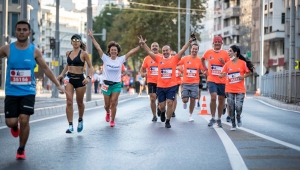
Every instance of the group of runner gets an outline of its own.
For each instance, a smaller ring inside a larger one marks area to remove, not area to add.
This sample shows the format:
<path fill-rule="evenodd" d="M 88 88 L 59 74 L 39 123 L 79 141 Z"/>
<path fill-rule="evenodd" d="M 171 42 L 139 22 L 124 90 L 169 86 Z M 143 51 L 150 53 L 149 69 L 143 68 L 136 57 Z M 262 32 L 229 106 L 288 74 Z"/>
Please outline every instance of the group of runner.
<path fill-rule="evenodd" d="M 232 126 L 231 130 L 236 130 L 235 118 L 237 121 L 237 125 L 242 126 L 241 115 L 245 91 L 244 82 L 244 78 L 248 77 L 253 69 L 253 65 L 240 54 L 240 49 L 236 45 L 231 46 L 228 52 L 221 49 L 222 45 L 222 38 L 218 36 L 213 39 L 213 49 L 206 51 L 202 58 L 197 56 L 199 47 L 196 43 L 192 44 L 196 39 L 193 34 L 190 39 L 177 54 L 167 45 L 162 46 L 162 54 L 159 53 L 159 45 L 155 42 L 151 44 L 151 49 L 147 46 L 146 41 L 142 36 L 138 37 L 139 41 L 138 46 L 129 51 L 124 55 L 119 57 L 121 50 L 120 45 L 113 41 L 109 42 L 106 54 L 102 51 L 100 46 L 94 38 L 91 30 L 89 30 L 88 35 L 91 39 L 103 62 L 103 82 L 101 89 L 104 96 L 105 109 L 106 111 L 105 119 L 111 127 L 115 126 L 115 118 L 117 110 L 118 98 L 121 91 L 121 84 L 122 68 L 123 64 L 128 58 L 142 48 L 149 54 L 145 58 L 140 72 L 143 77 L 147 76 L 151 110 L 153 115 L 152 121 L 157 121 L 156 110 L 156 100 L 158 100 L 158 115 L 161 121 L 165 123 L 165 128 L 171 128 L 171 117 L 175 117 L 176 99 L 179 88 L 181 88 L 181 97 L 184 104 L 184 109 L 188 108 L 186 103 L 190 100 L 188 121 L 195 121 L 192 117 L 196 99 L 200 100 L 199 89 L 201 84 L 200 77 L 201 72 L 207 75 L 207 80 L 209 92 L 211 96 L 210 107 L 212 117 L 208 125 L 211 126 L 215 123 L 222 128 L 221 117 L 225 105 L 225 96 L 227 99 Z M 30 24 L 26 21 L 20 21 L 16 23 L 15 30 L 17 41 L 9 45 L 5 45 L 0 48 L 0 58 L 7 57 L 7 63 L 5 91 L 5 118 L 6 124 L 10 129 L 12 136 L 20 138 L 20 143 L 16 157 L 18 159 L 25 159 L 25 147 L 29 134 L 29 123 L 30 115 L 34 114 L 34 108 L 36 91 L 35 84 L 34 69 L 37 62 L 44 71 L 47 77 L 55 84 L 62 94 L 65 93 L 67 100 L 66 113 L 69 127 L 65 133 L 73 133 L 73 96 L 75 90 L 79 114 L 77 132 L 83 131 L 83 120 L 84 108 L 83 97 L 86 90 L 86 86 L 90 81 L 93 73 L 92 64 L 85 50 L 85 46 L 80 35 L 76 34 L 71 37 L 71 43 L 74 50 L 66 52 L 67 64 L 61 74 L 56 79 L 43 59 L 40 51 L 27 41 L 31 32 Z M 61 80 L 66 72 L 70 80 L 65 89 L 60 85 L 59 80 Z M 90 69 L 88 75 L 84 76 L 83 70 L 85 61 Z M 182 57 L 187 48 L 191 46 L 191 54 L 187 56 Z M 215 113 L 218 109 L 218 117 L 215 121 Z M 206 59 L 208 62 L 208 68 L 205 64 Z M 218 108 L 216 101 L 218 98 Z M 183 79 L 179 78 L 182 74 Z"/>

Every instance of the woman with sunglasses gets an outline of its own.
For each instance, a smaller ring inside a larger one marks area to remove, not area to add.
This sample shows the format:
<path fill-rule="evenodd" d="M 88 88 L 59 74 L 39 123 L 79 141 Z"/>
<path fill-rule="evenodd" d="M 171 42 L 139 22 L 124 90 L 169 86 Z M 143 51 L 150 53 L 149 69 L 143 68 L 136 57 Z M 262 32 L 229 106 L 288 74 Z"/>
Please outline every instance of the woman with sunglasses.
<path fill-rule="evenodd" d="M 118 102 L 118 98 L 121 91 L 121 82 L 120 84 L 121 76 L 121 69 L 123 64 L 129 57 L 135 53 L 141 48 L 140 46 L 136 47 L 131 50 L 126 54 L 119 57 L 120 51 L 121 53 L 121 48 L 119 44 L 113 41 L 109 42 L 108 46 L 107 47 L 107 55 L 103 52 L 100 46 L 95 39 L 91 30 L 89 30 L 88 34 L 92 40 L 93 43 L 99 54 L 99 55 L 103 62 L 103 83 L 101 87 L 102 92 L 104 97 L 105 106 L 104 107 L 106 111 L 106 116 L 105 118 L 107 122 L 110 122 L 110 126 L 113 127 L 115 126 L 115 122 L 114 122 L 116 114 L 116 109 Z M 111 111 L 110 109 L 111 106 Z"/>
<path fill-rule="evenodd" d="M 230 61 L 229 61 L 224 65 L 220 75 L 218 76 L 221 78 L 225 77 L 227 75 L 226 85 L 225 88 L 225 92 L 227 97 L 227 101 L 229 106 L 229 111 L 232 124 L 231 130 L 234 131 L 236 130 L 236 121 L 234 120 L 238 120 L 237 121 L 238 128 L 242 126 L 241 116 L 244 99 L 245 94 L 246 90 L 244 84 L 244 79 L 249 76 L 250 76 L 253 71 L 253 66 L 251 62 L 247 60 L 240 54 L 240 50 L 238 46 L 234 45 L 232 45 L 228 51 L 228 53 L 230 57 Z M 235 115 L 235 111 L 236 113 L 236 118 Z"/>
<path fill-rule="evenodd" d="M 81 36 L 75 33 L 71 38 L 71 43 L 73 47 L 73 51 L 67 51 L 66 53 L 67 59 L 67 63 L 64 69 L 61 73 L 57 78 L 57 80 L 61 80 L 66 72 L 69 79 L 69 83 L 67 84 L 65 88 L 67 92 L 66 97 L 67 106 L 66 107 L 66 113 L 69 124 L 69 128 L 66 131 L 66 133 L 73 133 L 73 104 L 74 88 L 76 93 L 76 100 L 78 107 L 79 116 L 78 123 L 77 132 L 81 132 L 83 129 L 83 118 L 84 110 L 85 106 L 83 102 L 84 95 L 86 91 L 86 86 L 91 80 L 93 73 L 93 67 L 89 57 L 86 51 L 86 45 L 82 41 Z M 85 61 L 90 69 L 89 70 L 88 76 L 85 77 L 83 73 L 84 71 L 84 67 Z"/>

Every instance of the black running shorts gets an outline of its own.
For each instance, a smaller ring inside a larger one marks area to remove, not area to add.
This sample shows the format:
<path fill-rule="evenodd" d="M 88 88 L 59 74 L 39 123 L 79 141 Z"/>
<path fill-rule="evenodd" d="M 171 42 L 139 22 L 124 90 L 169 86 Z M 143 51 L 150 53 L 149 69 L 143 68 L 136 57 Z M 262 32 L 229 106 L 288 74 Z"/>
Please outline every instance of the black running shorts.
<path fill-rule="evenodd" d="M 27 95 L 25 96 L 6 96 L 5 99 L 5 106 L 4 110 L 5 118 L 18 118 L 20 114 L 23 114 L 30 115 L 34 114 L 35 96 L 36 95 Z"/>

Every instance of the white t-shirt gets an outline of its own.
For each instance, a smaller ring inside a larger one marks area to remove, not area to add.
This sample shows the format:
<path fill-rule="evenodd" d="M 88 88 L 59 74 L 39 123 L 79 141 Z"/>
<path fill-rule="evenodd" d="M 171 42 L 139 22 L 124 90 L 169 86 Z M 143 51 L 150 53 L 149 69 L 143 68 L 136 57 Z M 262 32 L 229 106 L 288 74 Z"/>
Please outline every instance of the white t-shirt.
<path fill-rule="evenodd" d="M 121 78 L 121 71 L 123 63 L 127 60 L 126 59 L 125 55 L 118 57 L 114 60 L 110 59 L 112 58 L 103 53 L 102 57 L 103 63 L 103 70 L 102 77 L 103 75 L 103 80 L 106 80 L 116 82 L 120 82 Z"/>

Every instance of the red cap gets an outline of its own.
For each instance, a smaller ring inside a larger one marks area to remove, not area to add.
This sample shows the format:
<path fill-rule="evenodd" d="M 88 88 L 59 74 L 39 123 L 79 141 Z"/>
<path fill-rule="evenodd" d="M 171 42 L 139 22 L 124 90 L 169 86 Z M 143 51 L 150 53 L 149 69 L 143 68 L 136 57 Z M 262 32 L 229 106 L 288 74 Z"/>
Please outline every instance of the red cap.
<path fill-rule="evenodd" d="M 213 42 L 220 41 L 222 42 L 222 37 L 220 36 L 215 36 L 213 40 Z"/>

